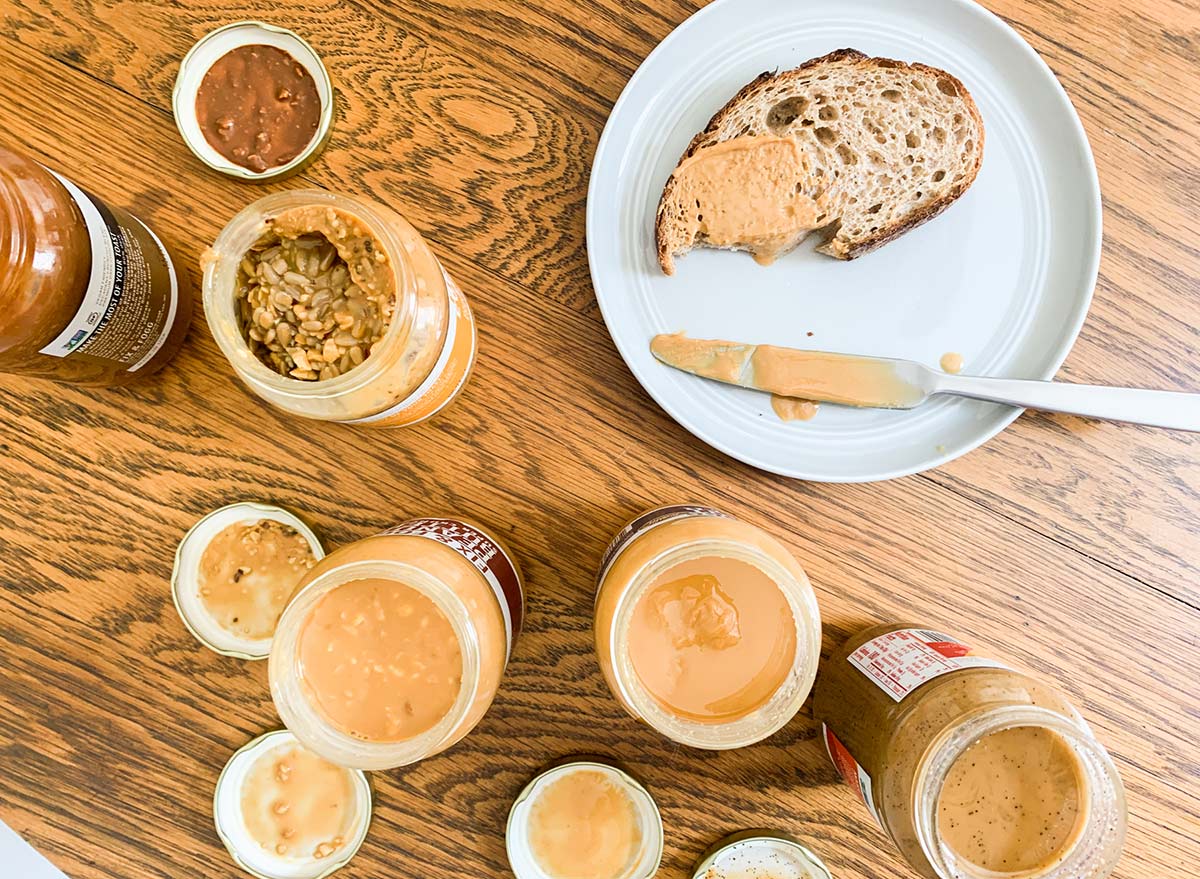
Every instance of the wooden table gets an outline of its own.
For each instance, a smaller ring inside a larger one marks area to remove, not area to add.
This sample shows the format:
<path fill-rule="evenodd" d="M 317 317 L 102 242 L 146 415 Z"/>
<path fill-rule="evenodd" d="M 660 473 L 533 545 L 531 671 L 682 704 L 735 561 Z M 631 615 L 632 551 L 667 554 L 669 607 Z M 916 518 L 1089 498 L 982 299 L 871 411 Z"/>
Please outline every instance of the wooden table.
<path fill-rule="evenodd" d="M 402 771 L 374 774 L 377 813 L 368 841 L 344 877 L 487 877 L 508 875 L 502 831 L 512 797 L 542 763 L 574 751 L 600 752 L 627 762 L 655 792 L 668 830 L 662 876 L 684 877 L 697 853 L 724 833 L 748 826 L 772 826 L 806 837 L 840 879 L 909 875 L 829 765 L 807 709 L 769 742 L 720 755 L 677 748 L 623 714 L 606 689 L 592 652 L 590 622 L 594 569 L 605 542 L 625 519 L 651 505 L 688 500 L 714 504 L 779 534 L 809 571 L 825 615 L 825 650 L 868 621 L 909 617 L 950 629 L 1060 681 L 1115 757 L 1128 789 L 1131 833 L 1118 876 L 1169 879 L 1195 874 L 1200 857 L 1200 442 L 1186 435 L 1030 413 L 985 447 L 935 472 L 865 487 L 805 484 L 757 473 L 701 445 L 657 408 L 629 374 L 609 341 L 591 290 L 583 245 L 588 165 L 612 102 L 643 56 L 698 5 L 689 1 L 314 0 L 301 4 L 107 0 L 0 0 L 0 139 L 67 173 L 108 201 L 130 207 L 172 245 L 194 284 L 199 253 L 234 212 L 264 192 L 205 171 L 176 136 L 169 97 L 179 58 L 208 29 L 250 16 L 296 28 L 323 53 L 341 94 L 331 147 L 303 177 L 271 188 L 321 186 L 392 203 L 420 228 L 471 297 L 481 326 L 481 360 L 464 398 L 431 424 L 399 432 L 372 432 L 288 418 L 251 397 L 238 383 L 198 317 L 181 356 L 153 381 L 125 391 L 90 391 L 1 376 L 3 479 L 0 495 L 0 815 L 73 877 L 238 876 L 211 825 L 215 776 L 233 750 L 276 723 L 263 665 L 222 658 L 198 646 L 177 618 L 167 591 L 173 551 L 182 533 L 206 510 L 240 499 L 269 499 L 308 512 L 334 546 L 429 511 L 455 511 L 492 523 L 513 545 L 527 572 L 531 613 L 497 702 L 477 730 L 449 752 Z M 1096 301 L 1063 378 L 1200 390 L 1200 74 L 1200 21 L 1194 0 L 989 0 L 1047 59 L 1078 106 L 1097 158 L 1105 199 L 1104 255 Z"/>

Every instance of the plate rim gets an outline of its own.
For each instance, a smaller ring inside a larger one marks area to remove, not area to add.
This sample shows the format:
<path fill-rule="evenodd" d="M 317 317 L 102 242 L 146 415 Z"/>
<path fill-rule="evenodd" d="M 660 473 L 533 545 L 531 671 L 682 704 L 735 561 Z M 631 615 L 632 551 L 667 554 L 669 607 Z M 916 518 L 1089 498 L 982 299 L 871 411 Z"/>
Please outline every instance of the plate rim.
<path fill-rule="evenodd" d="M 936 469 L 981 447 L 1011 425 L 1025 410 L 1016 406 L 998 419 L 994 425 L 955 450 L 937 454 L 914 465 L 845 475 L 817 473 L 798 467 L 780 467 L 713 437 L 686 415 L 664 394 L 658 392 L 618 341 L 611 326 L 616 319 L 600 294 L 599 270 L 592 243 L 597 225 L 597 200 L 593 198 L 603 159 L 613 150 L 614 120 L 630 99 L 633 88 L 646 74 L 651 62 L 697 21 L 741 0 L 713 0 L 675 26 L 640 62 L 611 108 L 595 150 L 589 175 L 585 216 L 585 239 L 593 293 L 613 344 L 628 369 L 643 389 L 671 419 L 705 444 L 738 461 L 768 473 L 804 481 L 834 483 L 862 483 L 884 481 Z M 1007 37 L 1043 77 L 1061 113 L 1065 117 L 1086 161 L 1082 170 L 1087 216 L 1094 228 L 1086 265 L 1081 273 L 1086 289 L 1077 299 L 1067 330 L 1051 355 L 1049 367 L 1035 376 L 1041 380 L 1052 380 L 1067 359 L 1086 321 L 1098 282 L 1103 240 L 1103 208 L 1098 169 L 1082 119 L 1060 80 L 1042 56 L 1007 22 L 974 0 L 938 0 L 945 5 L 982 17 Z"/>

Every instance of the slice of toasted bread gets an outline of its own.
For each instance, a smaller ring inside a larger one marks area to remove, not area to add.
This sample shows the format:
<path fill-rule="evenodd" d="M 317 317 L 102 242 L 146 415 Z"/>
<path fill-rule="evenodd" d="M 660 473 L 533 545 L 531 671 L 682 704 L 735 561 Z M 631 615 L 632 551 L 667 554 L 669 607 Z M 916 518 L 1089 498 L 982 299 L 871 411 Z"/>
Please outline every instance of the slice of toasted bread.
<path fill-rule="evenodd" d="M 723 209 L 723 205 L 705 204 L 680 179 L 680 170 L 688 168 L 688 160 L 721 143 L 741 138 L 757 138 L 763 143 L 794 137 L 808 157 L 805 175 L 796 181 L 795 188 L 821 203 L 820 225 L 827 237 L 818 250 L 841 259 L 854 259 L 940 214 L 971 186 L 983 160 L 984 126 L 975 103 L 962 83 L 947 72 L 921 64 L 869 57 L 853 49 L 842 49 L 782 73 L 764 73 L 740 90 L 692 141 L 665 188 L 657 210 L 655 233 L 659 263 L 666 274 L 674 274 L 674 259 L 697 246 L 711 246 L 702 215 Z M 756 241 L 721 242 L 717 246 L 756 252 Z M 765 177 L 777 176 L 780 169 L 762 168 Z M 790 247 L 805 236 L 789 232 Z M 772 253 L 755 253 L 768 259 L 780 252 L 777 245 Z"/>

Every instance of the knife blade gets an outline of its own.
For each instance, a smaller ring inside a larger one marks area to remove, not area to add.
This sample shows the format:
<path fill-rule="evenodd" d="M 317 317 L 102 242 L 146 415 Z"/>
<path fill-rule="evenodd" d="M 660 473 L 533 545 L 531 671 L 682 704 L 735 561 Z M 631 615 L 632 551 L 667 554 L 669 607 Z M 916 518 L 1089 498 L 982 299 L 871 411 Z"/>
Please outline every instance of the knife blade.
<path fill-rule="evenodd" d="M 860 407 L 885 408 L 910 408 L 923 402 L 929 394 L 923 373 L 932 372 L 916 362 L 790 348 L 770 345 L 753 345 L 720 340 L 691 339 L 682 334 L 662 334 L 651 340 L 651 353 L 668 366 L 705 378 L 788 397 Z"/>

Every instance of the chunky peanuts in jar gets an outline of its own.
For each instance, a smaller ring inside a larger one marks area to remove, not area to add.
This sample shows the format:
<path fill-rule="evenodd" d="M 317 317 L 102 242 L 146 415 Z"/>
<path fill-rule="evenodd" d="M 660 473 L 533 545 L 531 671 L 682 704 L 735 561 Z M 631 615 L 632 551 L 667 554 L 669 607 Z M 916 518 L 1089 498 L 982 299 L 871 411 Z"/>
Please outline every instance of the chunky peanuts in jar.
<path fill-rule="evenodd" d="M 408 426 L 427 419 L 449 404 L 465 386 L 476 354 L 476 327 L 467 301 L 416 230 L 390 208 L 318 190 L 277 193 L 253 203 L 228 224 L 204 258 L 204 298 L 206 314 L 215 339 L 241 379 L 255 393 L 277 407 L 302 417 L 379 427 Z"/>
<path fill-rule="evenodd" d="M 812 686 L 820 650 L 820 618 L 815 596 L 803 570 L 783 545 L 762 530 L 705 506 L 670 506 L 648 512 L 628 524 L 611 543 L 600 565 L 595 612 L 595 638 L 600 665 L 612 692 L 628 712 L 678 742 L 700 748 L 725 749 L 749 745 L 776 732 L 799 711 Z"/>
<path fill-rule="evenodd" d="M 953 636 L 909 623 L 874 626 L 852 637 L 829 658 L 817 682 L 813 709 L 834 765 L 913 868 L 930 879 L 1102 879 L 1116 866 L 1125 837 L 1126 809 L 1122 785 L 1113 762 L 1074 707 L 1054 687 L 978 653 Z"/>
<path fill-rule="evenodd" d="M 340 549 L 311 569 L 279 622 L 269 662 L 272 695 L 283 722 L 307 748 L 340 765 L 364 769 L 384 769 L 409 764 L 449 748 L 476 726 L 495 697 L 523 617 L 524 603 L 520 569 L 502 543 L 479 525 L 457 519 L 431 518 L 412 521 Z"/>

